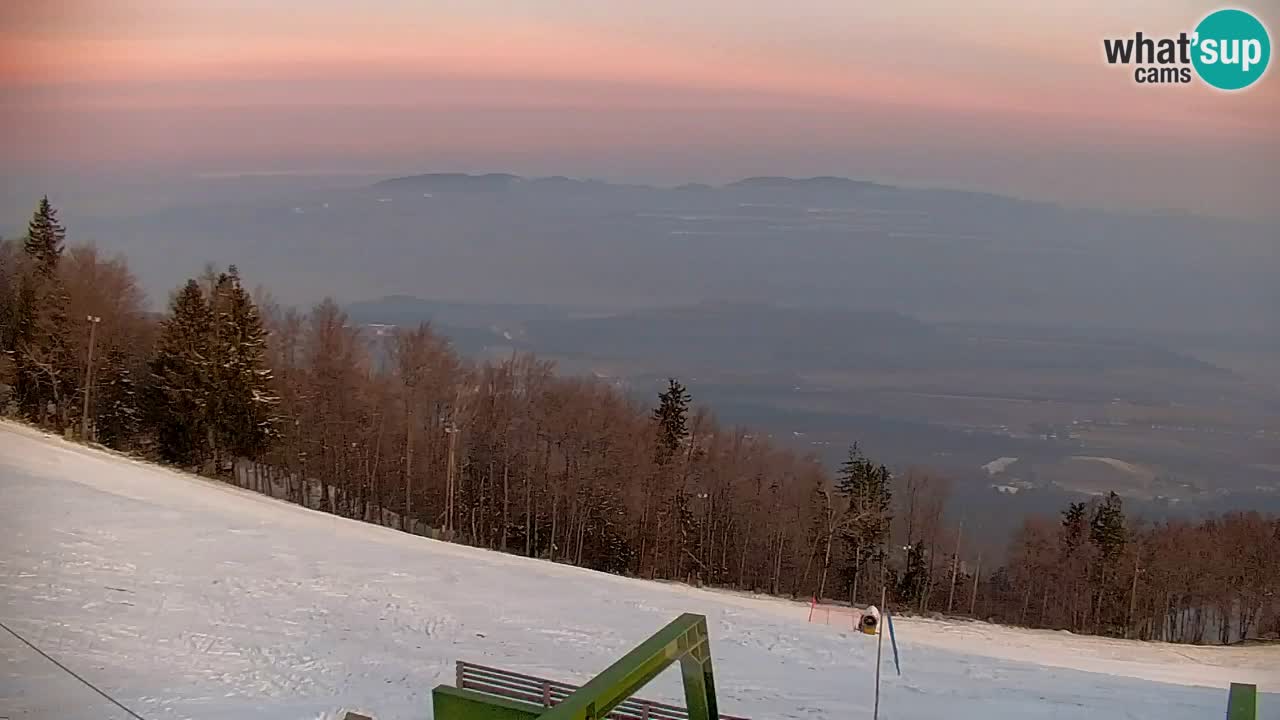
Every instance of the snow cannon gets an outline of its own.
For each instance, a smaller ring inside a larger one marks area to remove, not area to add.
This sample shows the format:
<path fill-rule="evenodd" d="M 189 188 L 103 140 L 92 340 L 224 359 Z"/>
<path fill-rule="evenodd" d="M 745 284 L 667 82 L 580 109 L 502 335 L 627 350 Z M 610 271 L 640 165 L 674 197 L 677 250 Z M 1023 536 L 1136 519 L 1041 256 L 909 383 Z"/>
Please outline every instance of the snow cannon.
<path fill-rule="evenodd" d="M 879 628 L 880 613 L 875 606 L 870 606 L 867 611 L 862 616 L 859 623 L 859 630 L 863 633 L 869 635 L 877 635 Z"/>

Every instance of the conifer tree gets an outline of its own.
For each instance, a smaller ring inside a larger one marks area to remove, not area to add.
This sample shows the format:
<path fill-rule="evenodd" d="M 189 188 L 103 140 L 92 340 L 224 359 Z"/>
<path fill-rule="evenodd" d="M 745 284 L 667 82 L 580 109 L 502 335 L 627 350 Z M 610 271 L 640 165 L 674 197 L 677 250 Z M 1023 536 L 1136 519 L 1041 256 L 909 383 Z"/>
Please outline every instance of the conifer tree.
<path fill-rule="evenodd" d="M 926 583 L 928 582 L 928 567 L 926 561 L 926 551 L 923 539 L 908 547 L 905 569 L 898 584 L 897 599 L 901 602 L 908 604 L 916 603 L 923 595 Z"/>
<path fill-rule="evenodd" d="M 79 360 L 75 355 L 69 335 L 70 324 L 67 312 L 69 297 L 59 278 L 55 275 L 49 279 L 46 291 L 41 299 L 41 306 L 37 309 L 33 340 L 27 348 L 27 360 L 39 378 L 39 387 L 43 388 L 46 405 L 51 404 L 60 430 L 70 424 L 81 368 Z M 51 419 L 40 413 L 43 423 L 48 423 Z"/>
<path fill-rule="evenodd" d="M 887 535 L 891 518 L 890 512 L 892 477 L 886 466 L 874 464 L 855 443 L 850 449 L 846 460 L 839 471 L 836 486 L 837 492 L 849 502 L 850 520 L 842 534 L 845 542 L 852 550 L 852 566 L 848 568 L 851 581 L 856 586 L 857 579 L 866 563 L 878 557 L 883 561 L 882 547 Z"/>
<path fill-rule="evenodd" d="M 654 530 L 649 560 L 652 564 L 651 571 L 656 572 L 660 554 L 665 546 L 669 561 L 677 552 L 676 546 L 681 537 L 687 499 L 678 477 L 677 462 L 682 448 L 689 437 L 688 416 L 691 397 L 686 388 L 676 379 L 669 377 L 667 390 L 659 395 L 659 404 L 650 417 L 657 430 L 654 451 L 654 464 L 650 484 L 646 491 L 646 509 L 644 513 L 646 521 L 650 517 L 649 506 L 653 509 Z M 641 546 L 642 562 L 647 541 L 642 539 Z"/>
<path fill-rule="evenodd" d="M 275 408 L 278 401 L 271 390 L 272 374 L 266 363 L 267 335 L 258 308 L 242 284 L 235 266 L 218 278 L 213 306 L 215 316 L 213 355 L 217 363 L 214 369 L 216 392 L 211 416 L 219 449 L 240 456 L 256 458 L 267 450 L 274 436 Z"/>
<path fill-rule="evenodd" d="M 163 321 L 155 353 L 150 362 L 150 376 L 146 404 L 149 424 L 155 433 L 159 455 L 165 460 L 184 465 L 199 465 L 212 455 L 211 414 L 214 389 L 211 362 L 213 355 L 212 341 L 214 324 L 211 309 L 198 282 L 192 279 L 175 295 L 168 318 Z"/>
<path fill-rule="evenodd" d="M 110 447 L 122 450 L 127 449 L 139 430 L 142 420 L 138 387 L 131 368 L 129 355 L 119 346 L 113 346 L 105 354 L 100 370 L 95 376 L 102 378 L 93 391 L 97 400 L 94 407 L 96 412 L 95 425 L 97 440 Z"/>
<path fill-rule="evenodd" d="M 1123 550 L 1127 538 L 1122 500 L 1114 491 L 1109 493 L 1103 503 L 1097 506 L 1091 519 L 1089 529 L 1089 539 L 1105 562 L 1109 562 L 1118 557 Z"/>
<path fill-rule="evenodd" d="M 1094 632 L 1100 632 L 1116 619 L 1112 616 L 1119 609 L 1121 590 L 1117 581 L 1119 575 L 1120 565 L 1127 539 L 1122 499 L 1113 491 L 1108 494 L 1104 501 L 1095 508 L 1089 524 L 1089 541 L 1096 553 L 1092 575 Z"/>
<path fill-rule="evenodd" d="M 1063 511 L 1058 540 L 1058 554 L 1057 563 L 1054 569 L 1055 580 L 1060 586 L 1065 596 L 1064 603 L 1069 609 L 1071 629 L 1078 629 L 1083 610 L 1081 596 L 1082 589 L 1087 583 L 1088 566 L 1089 562 L 1087 541 L 1088 521 L 1085 502 L 1073 502 Z"/>
<path fill-rule="evenodd" d="M 14 348 L 14 338 L 19 282 L 24 252 L 22 245 L 12 240 L 0 239 L 0 353 L 7 357 L 11 355 Z"/>
<path fill-rule="evenodd" d="M 56 212 L 45 195 L 41 200 L 29 223 L 27 236 L 24 242 L 24 251 L 34 262 L 34 271 L 46 279 L 52 278 L 56 275 L 58 263 L 62 256 L 65 237 L 65 229 L 58 220 Z"/>
<path fill-rule="evenodd" d="M 62 255 L 66 229 L 58 222 L 56 211 L 44 196 L 33 214 L 23 246 L 28 264 L 20 279 L 13 315 L 11 320 L 14 370 L 14 391 L 20 410 L 27 416 L 43 424 L 49 423 L 48 408 L 52 405 L 57 419 L 63 424 L 67 422 L 75 386 L 77 364 L 72 354 L 68 337 L 69 328 L 66 310 L 68 299 L 58 277 L 58 264 Z"/>
<path fill-rule="evenodd" d="M 37 297 L 37 284 L 29 268 L 18 280 L 11 320 L 10 341 L 11 347 L 9 351 L 13 362 L 14 385 L 13 394 L 20 411 L 28 417 L 33 417 L 41 404 L 38 389 L 38 377 L 27 354 L 35 337 Z"/>
<path fill-rule="evenodd" d="M 1068 509 L 1063 512 L 1061 546 L 1064 556 L 1074 553 L 1084 542 L 1086 506 L 1083 502 L 1069 503 Z"/>
<path fill-rule="evenodd" d="M 673 458 L 688 435 L 687 421 L 691 397 L 686 388 L 676 378 L 668 378 L 668 390 L 659 395 L 659 406 L 653 411 L 653 418 L 658 426 L 658 446 L 657 451 L 659 464 L 664 465 Z"/>

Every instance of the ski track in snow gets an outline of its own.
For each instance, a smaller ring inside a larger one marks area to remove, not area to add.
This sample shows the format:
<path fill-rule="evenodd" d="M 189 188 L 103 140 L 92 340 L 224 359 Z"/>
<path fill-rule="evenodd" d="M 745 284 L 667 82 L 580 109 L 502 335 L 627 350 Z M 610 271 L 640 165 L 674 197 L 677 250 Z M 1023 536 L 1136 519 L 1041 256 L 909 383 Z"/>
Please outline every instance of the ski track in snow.
<path fill-rule="evenodd" d="M 380 720 L 429 719 L 431 687 L 452 681 L 454 660 L 463 659 L 581 683 L 683 611 L 708 616 L 722 711 L 754 718 L 871 718 L 874 639 L 807 622 L 807 604 L 630 579 L 443 543 L 324 514 L 211 481 L 90 450 L 10 424 L 0 424 L 0 620 L 150 720 L 316 720 L 345 707 L 373 713 Z M 904 674 L 898 678 L 886 657 L 881 716 L 889 720 L 1158 718 L 1162 720 L 1198 720 L 1223 716 L 1228 682 L 1255 682 L 1266 692 L 1280 692 L 1280 647 L 1209 648 L 1136 643 L 969 623 L 905 619 L 896 620 Z M 126 716 L 6 633 L 0 633 L 0 717 L 79 720 Z M 681 703 L 678 671 L 669 669 L 640 695 Z M 1263 696 L 1264 716 L 1279 717 L 1280 696 Z"/>

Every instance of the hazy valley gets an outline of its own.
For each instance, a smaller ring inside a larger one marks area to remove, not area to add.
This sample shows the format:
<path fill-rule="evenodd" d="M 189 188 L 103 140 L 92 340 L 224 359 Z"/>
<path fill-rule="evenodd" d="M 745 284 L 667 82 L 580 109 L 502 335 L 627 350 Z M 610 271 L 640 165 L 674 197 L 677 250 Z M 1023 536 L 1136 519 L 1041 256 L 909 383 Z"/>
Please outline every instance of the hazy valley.
<path fill-rule="evenodd" d="M 430 320 L 468 355 L 497 355 L 527 349 L 557 360 L 564 370 L 595 373 L 648 398 L 668 375 L 679 375 L 724 423 L 748 425 L 834 462 L 854 439 L 892 463 L 927 465 L 987 491 L 970 497 L 975 505 L 1057 508 L 1065 495 L 1119 489 L 1154 513 L 1181 513 L 1242 504 L 1280 508 L 1280 349 L 1275 228 L 1178 214 L 1120 215 L 962 192 L 905 189 L 835 178 L 757 178 L 719 187 L 658 188 L 556 178 L 525 179 L 507 175 L 425 175 L 350 187 L 172 208 L 121 218 L 67 216 L 78 237 L 127 254 L 156 304 L 178 279 L 206 262 L 239 264 L 250 282 L 264 278 L 282 303 L 304 303 L 333 295 L 363 324 L 411 325 Z"/>

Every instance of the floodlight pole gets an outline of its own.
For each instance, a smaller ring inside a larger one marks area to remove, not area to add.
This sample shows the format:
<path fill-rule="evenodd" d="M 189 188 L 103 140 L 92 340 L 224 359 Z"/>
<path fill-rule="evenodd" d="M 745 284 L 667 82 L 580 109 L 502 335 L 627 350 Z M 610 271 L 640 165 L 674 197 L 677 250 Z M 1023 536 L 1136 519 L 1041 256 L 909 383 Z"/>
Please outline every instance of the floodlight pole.
<path fill-rule="evenodd" d="M 878 713 L 880 697 L 880 685 L 882 650 L 883 644 L 884 628 L 880 622 L 876 622 L 877 638 L 874 700 L 873 713 L 873 720 L 878 720 Z M 887 617 L 887 611 L 885 610 L 887 599 L 887 588 L 882 581 L 882 597 L 880 609 L 880 613 Z"/>
<path fill-rule="evenodd" d="M 90 441 L 90 399 L 92 391 L 93 377 L 93 359 L 96 337 L 96 328 L 101 321 L 101 317 L 87 314 L 86 318 L 89 323 L 89 340 L 85 374 L 82 419 L 81 440 Z"/>

